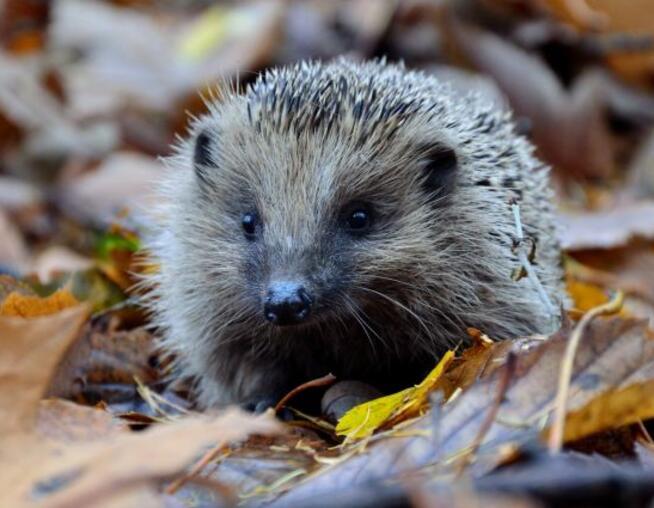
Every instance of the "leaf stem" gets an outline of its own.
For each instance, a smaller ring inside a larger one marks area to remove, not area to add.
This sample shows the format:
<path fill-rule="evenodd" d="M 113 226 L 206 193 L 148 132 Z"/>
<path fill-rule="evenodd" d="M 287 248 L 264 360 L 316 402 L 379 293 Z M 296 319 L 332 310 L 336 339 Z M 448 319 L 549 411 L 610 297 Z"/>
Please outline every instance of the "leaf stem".
<path fill-rule="evenodd" d="M 550 432 L 548 446 L 550 453 L 554 454 L 560 452 L 563 446 L 565 421 L 567 402 L 574 363 L 574 359 L 580 342 L 587 326 L 594 318 L 603 315 L 616 313 L 621 309 L 624 299 L 624 294 L 621 292 L 617 292 L 610 301 L 596 307 L 588 311 L 581 319 L 573 331 L 567 343 L 559 376 L 557 393 L 555 401 L 555 408 L 554 422 Z"/>

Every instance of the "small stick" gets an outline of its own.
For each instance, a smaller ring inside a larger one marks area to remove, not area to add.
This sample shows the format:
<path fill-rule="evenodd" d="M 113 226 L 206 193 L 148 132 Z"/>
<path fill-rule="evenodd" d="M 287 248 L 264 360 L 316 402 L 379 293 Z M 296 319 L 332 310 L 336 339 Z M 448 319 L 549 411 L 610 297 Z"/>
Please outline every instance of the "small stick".
<path fill-rule="evenodd" d="M 196 476 L 188 478 L 188 482 L 191 484 L 208 489 L 222 496 L 228 506 L 235 506 L 237 503 L 237 497 L 232 487 L 213 478 L 204 476 Z"/>
<path fill-rule="evenodd" d="M 332 374 L 330 373 L 324 376 L 304 383 L 300 385 L 293 389 L 289 392 L 278 402 L 274 408 L 276 413 L 284 407 L 290 399 L 291 399 L 299 393 L 307 389 L 312 388 L 326 386 L 332 384 L 337 378 Z"/>
<path fill-rule="evenodd" d="M 179 477 L 170 483 L 163 491 L 170 496 L 176 492 L 188 482 L 195 482 L 195 478 L 198 478 L 203 469 L 211 462 L 217 458 L 223 451 L 228 450 L 228 445 L 222 442 L 221 442 L 206 452 L 187 474 Z"/>
<path fill-rule="evenodd" d="M 544 305 L 545 305 L 550 316 L 551 319 L 556 315 L 556 311 L 547 294 L 542 284 L 532 266 L 525 251 L 522 247 L 524 244 L 524 237 L 520 213 L 520 209 L 518 204 L 514 202 L 510 204 L 514 217 L 517 236 L 517 254 L 520 262 L 530 280 L 537 290 L 538 294 Z"/>
<path fill-rule="evenodd" d="M 609 301 L 590 310 L 583 316 L 573 331 L 568 341 L 565 352 L 559 376 L 557 393 L 555 401 L 555 411 L 554 420 L 549 437 L 548 447 L 551 454 L 560 452 L 563 444 L 566 410 L 568 396 L 574 363 L 574 360 L 578 346 L 588 324 L 596 317 L 602 315 L 616 313 L 622 307 L 624 296 L 622 292 L 617 292 L 615 296 Z"/>
<path fill-rule="evenodd" d="M 638 421 L 639 430 L 645 439 L 650 445 L 654 444 L 654 439 L 653 441 L 652 437 L 645 426 L 641 418 Z"/>
<path fill-rule="evenodd" d="M 468 464 L 481 445 L 486 435 L 496 420 L 499 409 L 506 394 L 515 371 L 517 360 L 515 353 L 509 352 L 506 359 L 505 369 L 499 383 L 495 398 L 491 407 L 486 415 L 472 444 L 468 451 L 461 459 L 457 467 L 455 477 L 460 477 Z"/>

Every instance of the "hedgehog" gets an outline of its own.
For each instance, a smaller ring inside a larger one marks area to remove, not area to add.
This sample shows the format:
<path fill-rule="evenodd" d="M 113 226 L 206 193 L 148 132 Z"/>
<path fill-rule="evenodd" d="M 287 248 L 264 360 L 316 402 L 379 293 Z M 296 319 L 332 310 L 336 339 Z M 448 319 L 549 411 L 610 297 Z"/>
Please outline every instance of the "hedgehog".
<path fill-rule="evenodd" d="M 292 387 L 331 372 L 338 378 L 361 380 L 387 392 L 419 381 L 446 351 L 470 340 L 466 330 L 472 326 L 497 340 L 551 332 L 557 325 L 559 310 L 566 301 L 547 167 L 536 158 L 531 143 L 516 132 L 511 116 L 475 95 L 462 95 L 431 76 L 380 60 L 360 63 L 342 59 L 327 63 L 305 62 L 264 72 L 241 92 L 231 89 L 207 103 L 207 113 L 193 121 L 188 134 L 168 160 L 161 191 L 160 223 L 149 249 L 160 269 L 152 278 L 149 304 L 163 333 L 163 346 L 175 356 L 182 373 L 196 380 L 198 405 L 213 408 L 235 403 L 255 411 L 270 406 Z M 528 246 L 531 277 L 515 276 L 523 268 L 519 250 Z"/>

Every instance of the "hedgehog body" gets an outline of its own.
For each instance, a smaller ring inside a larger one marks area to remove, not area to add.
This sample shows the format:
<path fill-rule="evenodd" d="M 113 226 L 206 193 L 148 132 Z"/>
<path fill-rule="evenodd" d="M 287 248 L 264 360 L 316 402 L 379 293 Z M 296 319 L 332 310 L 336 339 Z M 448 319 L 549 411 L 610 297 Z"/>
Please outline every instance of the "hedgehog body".
<path fill-rule="evenodd" d="M 531 144 L 515 132 L 510 118 L 475 96 L 461 97 L 432 77 L 381 62 L 355 63 L 340 59 L 330 64 L 306 63 L 265 73 L 242 94 L 232 93 L 209 105 L 209 112 L 193 124 L 190 135 L 170 162 L 165 181 L 161 228 L 151 249 L 162 269 L 154 278 L 152 305 L 170 351 L 174 352 L 185 372 L 197 379 L 201 404 L 209 407 L 237 403 L 251 406 L 272 401 L 297 384 L 333 372 L 338 378 L 361 379 L 388 391 L 418 381 L 445 350 L 466 341 L 466 327 L 476 327 L 497 340 L 552 331 L 553 319 L 532 278 L 514 276 L 519 267 L 513 204 L 519 205 L 524 236 L 534 245 L 532 266 L 552 305 L 558 309 L 565 301 L 547 168 L 534 157 Z"/>

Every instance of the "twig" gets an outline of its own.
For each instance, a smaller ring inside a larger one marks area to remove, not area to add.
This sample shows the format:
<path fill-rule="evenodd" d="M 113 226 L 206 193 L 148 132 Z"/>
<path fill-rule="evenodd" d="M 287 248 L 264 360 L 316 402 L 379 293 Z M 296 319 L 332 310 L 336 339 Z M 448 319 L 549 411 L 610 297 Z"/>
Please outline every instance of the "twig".
<path fill-rule="evenodd" d="M 557 393 L 555 401 L 555 407 L 554 420 L 549 437 L 548 447 L 551 454 L 561 452 L 563 442 L 567 401 L 574 364 L 574 360 L 578 346 L 588 324 L 596 317 L 607 314 L 611 314 L 619 311 L 623 304 L 624 296 L 622 292 L 617 292 L 613 298 L 609 301 L 588 311 L 579 322 L 573 331 L 568 341 L 565 352 L 559 376 Z"/>
<path fill-rule="evenodd" d="M 218 458 L 221 453 L 225 452 L 222 458 L 227 456 L 228 445 L 224 443 L 220 443 L 207 451 L 203 456 L 193 467 L 187 474 L 179 477 L 170 483 L 164 490 L 166 494 L 171 495 L 173 494 L 188 482 L 192 482 L 202 471 L 209 463 Z"/>
<path fill-rule="evenodd" d="M 317 428 L 332 434 L 334 434 L 336 426 L 320 418 L 309 415 L 295 408 L 289 408 L 294 415 L 306 420 L 306 423 L 301 420 L 296 420 L 288 422 L 287 423 L 292 426 L 305 426 L 308 428 L 316 429 Z M 308 424 L 310 425 L 303 425 Z"/>
<path fill-rule="evenodd" d="M 189 477 L 187 481 L 192 484 L 212 491 L 222 496 L 227 506 L 236 506 L 238 499 L 236 493 L 232 487 L 213 478 L 205 476 L 195 476 L 193 477 Z"/>
<path fill-rule="evenodd" d="M 520 209 L 518 203 L 512 202 L 511 207 L 514 217 L 517 238 L 516 247 L 518 258 L 528 277 L 536 289 L 541 300 L 546 307 L 552 321 L 556 315 L 556 311 L 547 294 L 532 265 L 524 248 L 524 237 L 520 214 Z"/>
<path fill-rule="evenodd" d="M 283 408 L 290 399 L 297 395 L 297 394 L 310 388 L 326 386 L 333 383 L 337 378 L 332 374 L 330 373 L 324 376 L 304 383 L 298 386 L 286 394 L 276 405 L 274 409 L 276 413 Z"/>
<path fill-rule="evenodd" d="M 641 433 L 647 442 L 647 443 L 651 445 L 654 444 L 654 439 L 653 441 L 652 437 L 645 426 L 641 418 L 640 420 L 639 418 L 638 423 L 639 429 Z"/>
<path fill-rule="evenodd" d="M 495 421 L 500 407 L 505 396 L 515 371 L 517 359 L 515 353 L 509 352 L 507 356 L 504 371 L 499 383 L 495 398 L 493 403 L 479 429 L 479 430 L 467 452 L 461 458 L 456 469 L 455 477 L 459 477 L 465 470 L 471 459 L 475 454 L 481 445 L 486 435 Z"/>
<path fill-rule="evenodd" d="M 303 468 L 297 468 L 297 469 L 290 471 L 273 482 L 269 485 L 261 485 L 254 488 L 251 491 L 240 494 L 238 498 L 246 499 L 261 495 L 275 493 L 295 478 L 306 475 L 307 470 Z"/>

